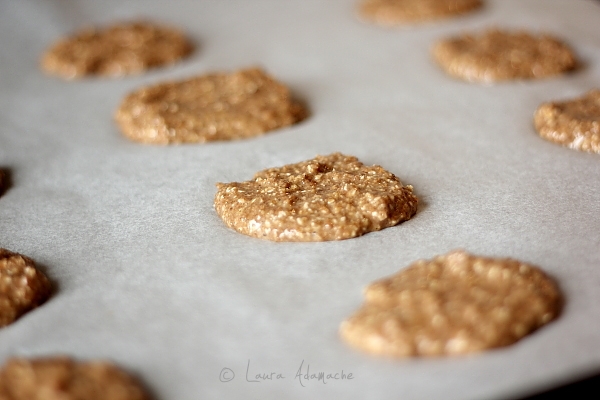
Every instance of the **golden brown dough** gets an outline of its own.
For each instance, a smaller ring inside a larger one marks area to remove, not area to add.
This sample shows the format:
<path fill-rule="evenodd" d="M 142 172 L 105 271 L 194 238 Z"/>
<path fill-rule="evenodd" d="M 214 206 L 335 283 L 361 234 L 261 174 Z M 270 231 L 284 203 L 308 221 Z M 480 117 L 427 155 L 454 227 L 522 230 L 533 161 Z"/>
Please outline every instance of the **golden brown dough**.
<path fill-rule="evenodd" d="M 35 267 L 34 261 L 22 255 L 0 248 L 0 327 L 8 325 L 30 310 L 42 304 L 50 297 L 52 290 L 51 284 L 45 275 Z"/>
<path fill-rule="evenodd" d="M 365 305 L 341 325 L 340 332 L 343 339 L 353 347 L 378 355 L 397 357 L 453 355 L 477 352 L 511 344 L 557 317 L 561 304 L 561 295 L 556 284 L 538 268 L 513 259 L 478 257 L 462 251 L 455 251 L 431 260 L 420 260 L 390 277 L 371 284 L 365 290 Z"/>
<path fill-rule="evenodd" d="M 221 73 L 214 73 L 178 82 L 171 82 L 141 89 L 127 96 L 117 111 L 115 118 L 122 132 L 132 140 L 145 143 L 160 144 L 190 143 L 242 139 L 258 136 L 272 130 L 291 125 L 303 119 L 307 114 L 303 106 L 293 100 L 287 88 L 259 69 L 246 69 L 231 74 Z"/>
<path fill-rule="evenodd" d="M 181 32 L 175 29 L 146 22 L 136 22 L 115 24 L 107 27 L 87 29 L 60 40 L 46 51 L 41 60 L 41 67 L 45 72 L 67 79 L 78 78 L 91 75 L 97 75 L 113 77 L 140 73 L 152 68 L 171 64 L 189 55 L 193 50 L 193 45 Z"/>
<path fill-rule="evenodd" d="M 246 235 L 277 241 L 322 241 L 348 239 L 370 232 L 393 226 L 412 217 L 417 212 L 417 200 L 412 191 L 412 186 L 404 186 L 396 176 L 379 166 L 365 166 L 355 157 L 336 153 L 326 156 L 318 156 L 311 160 L 258 172 L 250 182 L 219 184 L 215 200 L 215 210 L 228 226 Z"/>
<path fill-rule="evenodd" d="M 582 97 L 562 102 L 543 103 L 534 114 L 534 123 L 539 135 L 545 139 L 576 150 L 600 153 L 600 90 L 596 89 L 588 92 Z"/>
<path fill-rule="evenodd" d="M 482 0 L 363 0 L 359 5 L 359 16 L 368 21 L 384 26 L 390 26 L 434 20 L 460 15 L 478 9 L 482 6 Z"/>
<path fill-rule="evenodd" d="M 433 56 L 440 66 L 451 76 L 468 81 L 488 83 L 518 79 L 539 79 L 558 75 L 575 69 L 577 65 L 576 57 L 568 46 L 559 40 L 549 35 L 534 35 L 527 32 L 511 32 L 495 29 L 491 29 L 477 35 L 467 34 L 442 40 L 433 47 Z"/>
<path fill-rule="evenodd" d="M 53 357 L 36 359 L 12 358 L 0 369 L 0 400 L 150 400 L 150 396 L 146 393 L 137 380 L 110 363 L 97 361 L 87 362 L 78 362 L 66 357 Z"/>

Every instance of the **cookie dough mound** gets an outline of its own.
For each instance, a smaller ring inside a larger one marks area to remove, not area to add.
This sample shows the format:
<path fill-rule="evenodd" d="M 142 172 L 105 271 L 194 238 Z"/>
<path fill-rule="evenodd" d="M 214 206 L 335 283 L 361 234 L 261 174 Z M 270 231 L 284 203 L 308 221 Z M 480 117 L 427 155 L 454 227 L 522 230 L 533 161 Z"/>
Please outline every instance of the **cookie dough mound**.
<path fill-rule="evenodd" d="M 30 310 L 42 304 L 50 297 L 52 290 L 51 284 L 47 278 L 43 273 L 36 269 L 35 264 L 32 260 L 19 254 L 0 248 L 0 327 L 8 325 Z"/>
<path fill-rule="evenodd" d="M 136 380 L 112 364 L 105 362 L 76 362 L 66 357 L 32 359 L 14 358 L 9 360 L 0 371 L 0 400 L 30 400 L 34 399 L 53 400 L 149 400 L 150 398 Z"/>
<path fill-rule="evenodd" d="M 1 168 L 0 170 L 0 197 L 5 192 L 9 184 L 8 181 L 8 174 L 4 171 Z"/>
<path fill-rule="evenodd" d="M 327 156 L 318 156 L 311 160 L 258 172 L 251 181 L 239 183 L 217 184 L 218 190 L 215 199 L 216 212 L 228 226 L 246 235 L 276 241 L 323 241 L 348 239 L 370 232 L 393 226 L 412 217 L 417 212 L 417 200 L 412 191 L 412 186 L 404 186 L 396 176 L 379 166 L 365 166 L 355 157 L 335 153 Z"/>
<path fill-rule="evenodd" d="M 478 35 L 467 34 L 460 36 L 442 40 L 433 47 L 433 56 L 442 68 L 451 76 L 468 81 L 487 83 L 519 79 L 539 79 L 558 75 L 575 69 L 577 64 L 576 58 L 570 48 L 556 38 L 546 35 L 533 35 L 526 32 L 510 32 L 493 29 Z"/>
<path fill-rule="evenodd" d="M 291 98 L 288 88 L 275 80 L 259 69 L 245 69 L 232 74 L 216 73 L 202 76 L 178 82 L 161 84 L 136 91 L 125 98 L 116 113 L 115 118 L 122 132 L 132 140 L 145 143 L 160 144 L 191 143 L 248 138 L 261 135 L 268 131 L 291 125 L 303 119 L 306 115 L 306 110 Z"/>
<path fill-rule="evenodd" d="M 463 14 L 477 9 L 482 6 L 482 0 L 364 0 L 359 6 L 359 16 L 364 19 L 383 26 L 391 26 L 439 19 Z"/>
<path fill-rule="evenodd" d="M 103 28 L 85 30 L 61 40 L 47 50 L 41 61 L 41 67 L 45 72 L 67 79 L 71 79 L 91 75 L 98 75 L 116 77 L 132 74 L 137 74 L 151 68 L 171 64 L 189 55 L 193 51 L 193 46 L 180 31 L 174 29 L 145 22 L 134 22 L 113 25 Z"/>
<path fill-rule="evenodd" d="M 511 259 L 487 258 L 474 256 L 462 251 L 456 251 L 427 261 L 418 261 L 395 275 L 372 284 L 365 289 L 366 302 L 361 309 L 342 324 L 340 330 L 341 335 L 350 345 L 373 354 L 397 357 L 453 355 L 477 352 L 511 344 L 557 317 L 561 303 L 561 296 L 555 283 L 536 267 Z"/>
<path fill-rule="evenodd" d="M 563 102 L 543 103 L 534 114 L 534 124 L 540 136 L 548 140 L 576 150 L 600 153 L 600 90 L 596 89 L 591 91 L 579 98 Z"/>

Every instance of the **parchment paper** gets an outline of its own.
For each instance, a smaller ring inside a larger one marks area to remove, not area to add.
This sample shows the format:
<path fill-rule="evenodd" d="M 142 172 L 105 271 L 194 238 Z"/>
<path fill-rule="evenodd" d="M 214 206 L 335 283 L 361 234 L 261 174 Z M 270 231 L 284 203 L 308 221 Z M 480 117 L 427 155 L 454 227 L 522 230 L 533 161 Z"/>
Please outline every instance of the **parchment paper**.
<path fill-rule="evenodd" d="M 600 156 L 573 151 L 540 139 L 532 127 L 532 113 L 541 102 L 578 96 L 600 83 L 600 5 L 590 0 L 487 0 L 485 10 L 455 19 L 401 29 L 383 29 L 357 21 L 352 0 L 75 1 L 61 0 L 0 1 L 0 165 L 11 170 L 13 187 L 0 199 L 0 246 L 34 257 L 59 288 L 47 304 L 0 331 L 0 361 L 14 355 L 31 356 L 66 354 L 80 359 L 107 358 L 140 376 L 159 399 L 474 399 L 519 396 L 600 370 Z M 515 345 L 475 356 L 445 359 L 390 360 L 371 357 L 347 347 L 337 336 L 338 325 L 362 303 L 361 289 L 371 281 L 392 274 L 416 260 L 442 254 L 457 247 L 482 255 L 517 258 L 540 266 L 558 280 L 567 300 L 561 318 Z M 354 155 L 367 164 L 380 164 L 414 187 L 423 204 L 414 220 L 352 240 L 318 243 L 273 243 L 244 236 L 225 227 L 212 208 L 216 182 L 243 181 L 264 168 L 296 162 L 336 151 Z M 313 115 L 303 123 L 256 139 L 227 143 L 157 147 L 131 143 L 118 132 L 111 116 L 125 94 L 143 85 L 219 70 L 232 70 L 257 65 L 291 86 L 296 96 L 308 103 Z M 119 80 L 91 79 L 69 82 L 43 75 L 38 68 L 39 55 L 57 38 L 81 27 L 143 17 L 183 28 L 199 46 L 191 59 L 169 68 Z M 585 64 L 580 71 L 560 78 L 486 86 L 465 83 L 447 77 L 430 59 L 429 47 L 439 38 L 465 31 L 477 31 L 491 26 L 551 32 L 571 44 Z M 306 372 L 339 375 L 324 382 L 303 378 Z"/>

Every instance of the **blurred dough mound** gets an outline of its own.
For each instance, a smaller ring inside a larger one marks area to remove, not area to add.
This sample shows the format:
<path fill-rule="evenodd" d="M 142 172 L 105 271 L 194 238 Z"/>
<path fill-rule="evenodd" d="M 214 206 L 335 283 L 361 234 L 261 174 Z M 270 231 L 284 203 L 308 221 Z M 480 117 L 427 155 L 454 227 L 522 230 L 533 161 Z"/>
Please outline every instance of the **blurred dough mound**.
<path fill-rule="evenodd" d="M 466 13 L 477 9 L 482 6 L 482 0 L 363 0 L 359 5 L 359 16 L 363 19 L 384 26 L 392 26 L 440 19 L 454 16 Z"/>
<path fill-rule="evenodd" d="M 534 114 L 534 123 L 539 135 L 545 139 L 576 150 L 600 153 L 600 90 L 596 89 L 590 91 L 582 97 L 562 102 L 543 103 Z"/>
<path fill-rule="evenodd" d="M 32 359 L 16 358 L 8 360 L 0 371 L 0 399 L 5 400 L 150 400 L 150 396 L 146 393 L 137 380 L 110 363 L 98 361 L 86 362 L 78 362 L 66 357 L 53 357 L 49 358 Z"/>
<path fill-rule="evenodd" d="M 440 66 L 451 76 L 468 81 L 486 83 L 519 79 L 539 79 L 559 75 L 576 68 L 577 60 L 571 49 L 561 41 L 549 35 L 533 35 L 527 32 L 511 32 L 495 29 L 491 29 L 479 34 L 466 34 L 441 40 L 433 47 L 433 56 Z"/>
<path fill-rule="evenodd" d="M 116 24 L 108 27 L 87 29 L 60 40 L 46 51 L 41 60 L 41 67 L 45 72 L 67 79 L 78 78 L 91 75 L 97 75 L 113 77 L 141 73 L 149 69 L 174 63 L 190 54 L 193 50 L 193 45 L 179 30 L 146 22 L 136 22 Z"/>
<path fill-rule="evenodd" d="M 168 82 L 141 89 L 128 95 L 117 110 L 115 116 L 116 121 L 124 135 L 137 142 L 157 144 L 196 143 L 241 139 L 258 136 L 272 130 L 291 125 L 305 118 L 307 113 L 303 106 L 292 99 L 288 88 L 259 69 L 247 69 L 232 73 L 214 73 L 176 82 Z"/>
<path fill-rule="evenodd" d="M 0 248 L 0 327 L 8 325 L 30 310 L 39 306 L 45 302 L 50 296 L 52 292 L 52 285 L 44 274 L 36 268 L 34 261 L 29 258 L 2 248 Z"/>

